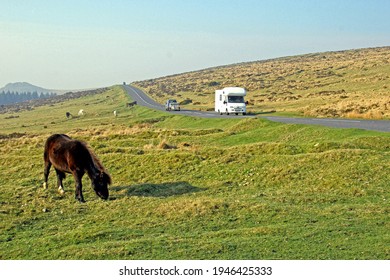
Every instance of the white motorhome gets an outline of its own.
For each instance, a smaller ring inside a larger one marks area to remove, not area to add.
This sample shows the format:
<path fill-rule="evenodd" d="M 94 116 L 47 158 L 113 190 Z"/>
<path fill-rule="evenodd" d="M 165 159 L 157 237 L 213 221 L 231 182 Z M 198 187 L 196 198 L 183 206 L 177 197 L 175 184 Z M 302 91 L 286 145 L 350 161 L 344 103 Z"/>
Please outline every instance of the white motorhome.
<path fill-rule="evenodd" d="M 222 115 L 225 112 L 228 116 L 230 113 L 234 113 L 237 115 L 241 113 L 246 116 L 246 104 L 244 100 L 244 96 L 246 96 L 246 91 L 244 88 L 236 87 L 225 87 L 224 89 L 215 91 L 215 111 Z"/>

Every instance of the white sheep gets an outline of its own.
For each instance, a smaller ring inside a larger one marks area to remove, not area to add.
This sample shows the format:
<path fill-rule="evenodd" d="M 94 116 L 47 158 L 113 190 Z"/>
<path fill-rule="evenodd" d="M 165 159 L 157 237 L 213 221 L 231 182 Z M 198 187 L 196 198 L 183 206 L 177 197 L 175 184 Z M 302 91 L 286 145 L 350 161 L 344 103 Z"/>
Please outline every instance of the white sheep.
<path fill-rule="evenodd" d="M 82 109 L 80 109 L 78 113 L 79 116 L 84 116 L 85 115 L 85 111 Z"/>

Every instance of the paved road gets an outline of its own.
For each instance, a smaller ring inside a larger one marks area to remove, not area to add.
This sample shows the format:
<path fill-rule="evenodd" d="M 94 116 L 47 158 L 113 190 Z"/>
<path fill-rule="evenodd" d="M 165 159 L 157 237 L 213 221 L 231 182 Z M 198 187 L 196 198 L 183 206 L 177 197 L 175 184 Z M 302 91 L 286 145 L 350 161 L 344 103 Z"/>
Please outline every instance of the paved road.
<path fill-rule="evenodd" d="M 390 132 L 390 121 L 384 120 L 363 120 L 341 119 L 312 118 L 293 118 L 285 117 L 263 116 L 259 116 L 272 121 L 286 123 L 296 124 L 319 125 L 338 128 L 355 128 L 386 132 Z M 132 86 L 124 85 L 123 87 L 131 97 L 139 105 L 148 107 L 154 109 L 166 111 L 164 105 L 159 104 L 150 98 L 142 91 Z M 184 115 L 211 118 L 238 118 L 255 117 L 255 115 L 248 115 L 244 116 L 240 115 L 219 115 L 218 113 L 210 111 L 181 110 L 182 111 L 171 111 L 172 114 Z"/>
<path fill-rule="evenodd" d="M 165 106 L 154 101 L 142 91 L 135 87 L 127 85 L 123 85 L 124 88 L 134 101 L 137 101 L 137 105 L 145 106 L 153 109 L 165 111 Z M 206 111 L 186 110 L 179 111 L 170 111 L 170 113 L 174 114 L 192 116 L 198 117 L 215 118 L 240 118 L 249 117 L 251 116 L 233 115 L 220 115 L 216 112 L 212 111 Z"/>

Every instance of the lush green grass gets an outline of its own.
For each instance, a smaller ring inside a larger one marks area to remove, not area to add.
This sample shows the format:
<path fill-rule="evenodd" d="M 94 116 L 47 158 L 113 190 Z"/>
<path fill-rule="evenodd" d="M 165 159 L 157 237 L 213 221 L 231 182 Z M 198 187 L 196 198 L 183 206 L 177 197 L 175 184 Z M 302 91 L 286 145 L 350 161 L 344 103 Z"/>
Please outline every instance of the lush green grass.
<path fill-rule="evenodd" d="M 124 106 L 127 98 L 119 86 L 103 94 L 85 97 L 49 107 L 38 107 L 31 111 L 17 113 L 18 118 L 9 118 L 8 114 L 0 116 L 1 135 L 14 138 L 0 140 L 0 231 L 0 259 L 390 259 L 389 199 L 390 134 L 352 129 L 333 129 L 321 127 L 273 123 L 262 119 L 203 119 L 172 115 L 139 107 L 129 109 Z M 84 178 L 86 204 L 80 204 L 74 198 L 74 179 L 68 176 L 65 182 L 66 194 L 62 196 L 56 192 L 54 171 L 50 174 L 49 190 L 42 189 L 43 171 L 43 145 L 47 136 L 58 131 L 89 143 L 113 177 L 109 201 L 101 201 L 91 189 L 89 178 Z M 68 120 L 64 117 L 67 110 L 76 113 L 82 107 L 88 115 Z M 119 115 L 116 119 L 111 112 L 116 109 Z"/>

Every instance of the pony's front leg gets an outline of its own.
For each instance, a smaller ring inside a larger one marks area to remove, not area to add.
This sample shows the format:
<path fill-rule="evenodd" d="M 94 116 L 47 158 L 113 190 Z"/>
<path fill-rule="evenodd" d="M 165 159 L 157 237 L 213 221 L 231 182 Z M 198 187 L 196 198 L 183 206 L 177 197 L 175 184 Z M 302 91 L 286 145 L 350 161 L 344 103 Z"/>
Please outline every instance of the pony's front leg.
<path fill-rule="evenodd" d="M 65 192 L 63 186 L 62 180 L 65 178 L 65 173 L 60 171 L 56 169 L 55 168 L 57 175 L 57 181 L 58 191 L 62 196 Z"/>
<path fill-rule="evenodd" d="M 83 203 L 85 202 L 82 192 L 82 186 L 81 182 L 76 185 L 75 197 L 78 201 L 79 199 L 79 202 Z"/>
<path fill-rule="evenodd" d="M 85 202 L 82 192 L 82 177 L 84 173 L 78 172 L 73 172 L 73 175 L 76 183 L 75 190 L 75 198 L 81 202 Z"/>

